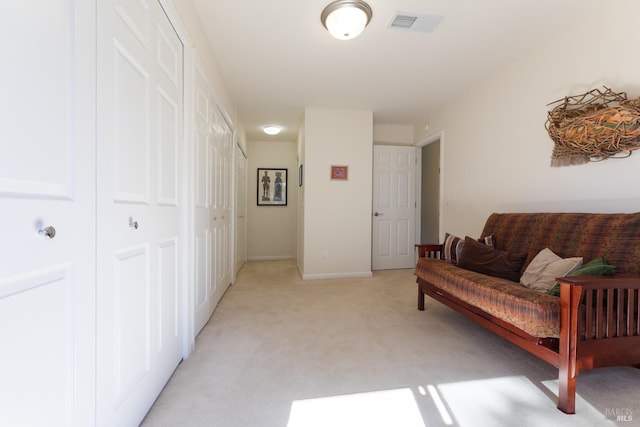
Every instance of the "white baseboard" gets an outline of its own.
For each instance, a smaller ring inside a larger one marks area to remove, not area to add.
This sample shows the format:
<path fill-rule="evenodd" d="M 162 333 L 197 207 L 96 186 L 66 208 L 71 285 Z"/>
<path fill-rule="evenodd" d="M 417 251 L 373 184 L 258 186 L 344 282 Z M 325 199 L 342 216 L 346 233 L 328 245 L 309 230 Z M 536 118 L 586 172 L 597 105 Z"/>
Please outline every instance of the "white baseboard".
<path fill-rule="evenodd" d="M 260 261 L 279 260 L 292 260 L 296 259 L 296 257 L 292 255 L 290 256 L 264 256 L 248 257 L 247 260 L 250 261 Z"/>
<path fill-rule="evenodd" d="M 313 274 L 309 274 L 303 275 L 303 280 L 331 279 L 346 278 L 365 278 L 372 277 L 373 273 L 370 271 L 368 272 L 363 272 L 341 273 L 335 273 Z"/>

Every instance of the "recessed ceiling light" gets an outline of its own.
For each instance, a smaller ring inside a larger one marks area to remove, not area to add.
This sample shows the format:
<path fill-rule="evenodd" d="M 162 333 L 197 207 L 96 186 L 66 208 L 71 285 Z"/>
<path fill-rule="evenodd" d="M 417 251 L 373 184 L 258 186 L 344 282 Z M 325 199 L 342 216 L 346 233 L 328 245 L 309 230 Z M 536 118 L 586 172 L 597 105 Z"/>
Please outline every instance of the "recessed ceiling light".
<path fill-rule="evenodd" d="M 281 127 L 273 125 L 268 125 L 263 128 L 263 130 L 266 134 L 271 135 L 276 135 L 280 133 L 281 131 Z"/>

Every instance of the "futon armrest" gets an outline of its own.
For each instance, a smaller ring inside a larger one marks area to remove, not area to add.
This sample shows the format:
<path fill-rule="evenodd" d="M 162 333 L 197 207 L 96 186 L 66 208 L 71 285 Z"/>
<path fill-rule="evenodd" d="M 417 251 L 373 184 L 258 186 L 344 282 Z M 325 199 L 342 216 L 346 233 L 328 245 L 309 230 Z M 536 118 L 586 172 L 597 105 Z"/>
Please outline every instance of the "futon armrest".
<path fill-rule="evenodd" d="M 418 250 L 418 254 L 420 258 L 426 257 L 429 258 L 440 258 L 440 254 L 442 250 L 443 244 L 416 244 L 415 246 Z"/>
<path fill-rule="evenodd" d="M 565 283 L 572 286 L 580 286 L 584 289 L 617 289 L 621 288 L 630 289 L 640 289 L 640 277 L 630 276 L 620 276 L 614 275 L 610 276 L 594 275 L 587 276 L 573 276 L 556 278 L 561 284 Z"/>
<path fill-rule="evenodd" d="M 573 335 L 564 339 L 597 340 L 606 338 L 629 339 L 640 339 L 639 319 L 640 303 L 637 298 L 638 290 L 640 286 L 640 277 L 620 276 L 574 276 L 570 277 L 557 278 L 561 285 L 560 293 L 561 325 L 568 325 L 566 333 Z M 640 358 L 640 347 L 636 344 L 635 349 L 636 359 L 628 364 L 635 364 Z M 615 351 L 631 354 L 629 347 Z M 601 362 L 600 366 L 609 366 L 605 363 Z M 561 347 L 563 330 L 561 326 Z"/>

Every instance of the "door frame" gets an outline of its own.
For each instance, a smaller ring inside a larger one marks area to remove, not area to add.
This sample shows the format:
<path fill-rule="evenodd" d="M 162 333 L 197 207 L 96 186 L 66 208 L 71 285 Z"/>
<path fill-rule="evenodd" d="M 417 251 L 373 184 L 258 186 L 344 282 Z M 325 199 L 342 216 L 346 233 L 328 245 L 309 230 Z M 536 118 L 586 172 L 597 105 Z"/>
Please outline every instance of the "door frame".
<path fill-rule="evenodd" d="M 421 204 L 422 200 L 421 196 L 422 186 L 422 148 L 430 144 L 435 143 L 439 143 L 439 165 L 440 169 L 439 178 L 439 204 L 438 235 L 441 242 L 443 238 L 442 232 L 443 218 L 442 212 L 443 210 L 444 177 L 444 150 L 445 132 L 442 130 L 424 138 L 416 143 L 415 146 L 420 151 L 420 158 L 417 162 L 416 173 L 416 217 L 415 238 L 418 243 L 421 238 L 421 220 L 417 220 L 421 217 Z M 416 253 L 416 262 L 417 260 L 417 251 Z M 423 243 L 430 243 L 428 242 L 420 242 Z"/>

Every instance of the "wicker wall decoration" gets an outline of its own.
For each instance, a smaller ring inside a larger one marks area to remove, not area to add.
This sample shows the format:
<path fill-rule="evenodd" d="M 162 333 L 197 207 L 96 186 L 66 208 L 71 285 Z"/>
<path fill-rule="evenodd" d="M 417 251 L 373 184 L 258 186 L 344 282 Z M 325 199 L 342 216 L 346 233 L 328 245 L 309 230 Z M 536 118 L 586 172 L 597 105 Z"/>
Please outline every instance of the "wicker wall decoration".
<path fill-rule="evenodd" d="M 594 89 L 583 94 L 569 97 L 553 102 L 547 105 L 557 104 L 549 113 L 545 126 L 549 135 L 555 144 L 552 155 L 551 166 L 564 166 L 582 164 L 592 161 L 599 161 L 611 158 L 625 158 L 630 156 L 633 150 L 640 149 L 640 98 L 628 100 L 625 92 L 617 93 L 604 86 L 604 90 Z"/>

